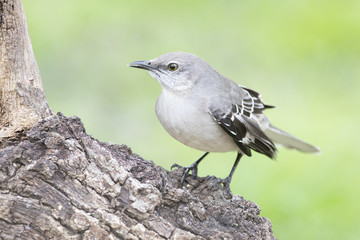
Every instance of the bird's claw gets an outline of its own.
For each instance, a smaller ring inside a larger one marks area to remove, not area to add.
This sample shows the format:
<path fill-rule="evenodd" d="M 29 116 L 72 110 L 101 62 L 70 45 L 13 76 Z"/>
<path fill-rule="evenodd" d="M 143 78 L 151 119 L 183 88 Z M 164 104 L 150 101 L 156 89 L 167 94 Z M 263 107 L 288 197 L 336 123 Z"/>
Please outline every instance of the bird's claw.
<path fill-rule="evenodd" d="M 171 169 L 176 168 L 182 168 L 184 171 L 182 176 L 180 180 L 180 185 L 182 188 L 183 184 L 184 186 L 185 178 L 190 175 L 190 171 L 191 171 L 191 175 L 195 177 L 197 177 L 197 170 L 198 172 L 197 164 L 193 164 L 188 167 L 183 167 L 177 164 L 173 164 L 171 167 Z"/>
<path fill-rule="evenodd" d="M 217 185 L 221 183 L 227 192 L 231 197 L 233 196 L 231 191 L 230 186 L 231 179 L 229 176 L 223 179 L 219 178 L 218 178 L 211 184 L 211 188 L 213 188 Z"/>
<path fill-rule="evenodd" d="M 175 163 L 175 164 L 172 165 L 170 169 L 172 170 L 174 168 L 183 168 L 183 167 Z"/>

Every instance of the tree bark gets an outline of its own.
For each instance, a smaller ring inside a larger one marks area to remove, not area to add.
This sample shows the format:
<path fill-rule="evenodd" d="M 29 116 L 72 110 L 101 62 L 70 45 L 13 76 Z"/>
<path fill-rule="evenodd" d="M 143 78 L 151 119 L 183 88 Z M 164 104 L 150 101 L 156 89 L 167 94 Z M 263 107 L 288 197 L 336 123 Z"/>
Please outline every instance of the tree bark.
<path fill-rule="evenodd" d="M 18 141 L 14 141 L 0 151 L 0 236 L 4 239 L 27 239 L 31 238 L 40 239 L 274 239 L 270 222 L 267 218 L 259 216 L 260 208 L 255 204 L 237 195 L 229 199 L 227 191 L 221 186 L 211 187 L 216 178 L 197 178 L 189 176 L 186 180 L 188 184 L 183 189 L 179 188 L 179 180 L 182 174 L 181 169 L 169 172 L 132 153 L 129 147 L 100 142 L 87 135 L 81 122 L 77 117 L 67 118 L 59 114 L 40 122 Z"/>
<path fill-rule="evenodd" d="M 28 32 L 25 14 L 20 0 L 0 0 L 0 94 L 0 141 L 13 136 L 33 127 L 38 121 L 50 115 L 51 111 L 47 104 L 38 67 L 34 55 Z"/>
<path fill-rule="evenodd" d="M 60 114 L 54 115 L 47 105 L 37 65 L 32 50 L 27 30 L 25 17 L 20 0 L 0 0 L 1 57 L 0 62 L 1 75 L 0 118 L 0 239 L 276 239 L 273 235 L 270 221 L 265 217 L 259 217 L 260 209 L 256 204 L 238 196 L 230 198 L 222 186 L 211 187 L 216 179 L 212 177 L 200 178 L 190 176 L 186 178 L 187 185 L 179 189 L 179 180 L 182 174 L 182 168 L 169 172 L 131 152 L 127 146 L 99 142 L 87 134 L 80 119 L 74 117 L 68 118 Z"/>

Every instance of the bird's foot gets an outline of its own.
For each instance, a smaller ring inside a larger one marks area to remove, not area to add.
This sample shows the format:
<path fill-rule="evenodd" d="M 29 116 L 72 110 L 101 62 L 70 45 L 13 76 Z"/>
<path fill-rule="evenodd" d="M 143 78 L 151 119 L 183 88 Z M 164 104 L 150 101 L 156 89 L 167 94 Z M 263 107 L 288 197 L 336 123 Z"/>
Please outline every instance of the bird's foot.
<path fill-rule="evenodd" d="M 230 196 L 231 197 L 233 196 L 230 188 L 231 177 L 229 176 L 223 179 L 219 178 L 218 178 L 211 184 L 211 188 L 213 188 L 217 185 L 222 184 L 225 189 Z"/>
<path fill-rule="evenodd" d="M 180 183 L 181 187 L 182 187 L 185 181 L 185 178 L 190 175 L 190 171 L 192 176 L 197 177 L 197 175 L 198 167 L 197 169 L 198 163 L 197 165 L 196 162 L 194 163 L 188 167 L 183 167 L 177 164 L 173 164 L 171 167 L 171 169 L 176 168 L 180 168 L 184 170 L 182 177 L 181 176 Z"/>

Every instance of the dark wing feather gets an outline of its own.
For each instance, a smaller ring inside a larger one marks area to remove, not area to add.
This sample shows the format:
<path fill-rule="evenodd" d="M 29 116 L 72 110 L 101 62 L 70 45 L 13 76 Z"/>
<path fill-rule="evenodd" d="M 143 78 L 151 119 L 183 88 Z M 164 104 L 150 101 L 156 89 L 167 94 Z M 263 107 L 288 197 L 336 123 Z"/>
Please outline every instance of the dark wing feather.
<path fill-rule="evenodd" d="M 276 148 L 274 144 L 265 134 L 258 125 L 252 118 L 254 118 L 254 114 L 260 114 L 264 110 L 270 106 L 264 104 L 261 99 L 258 93 L 249 89 L 243 88 L 248 94 L 242 101 L 240 104 L 233 104 L 231 109 L 226 113 L 218 109 L 214 109 L 210 112 L 213 118 L 222 128 L 227 134 L 231 136 L 236 144 L 244 154 L 251 156 L 251 149 L 263 154 L 271 158 L 275 158 L 276 154 Z"/>
<path fill-rule="evenodd" d="M 270 108 L 274 108 L 274 106 L 268 105 L 267 105 L 262 101 L 261 96 L 259 93 L 251 89 L 241 86 L 241 87 L 247 94 L 247 95 L 242 101 L 241 106 L 246 115 L 251 115 L 251 113 L 258 114 L 262 113 L 265 109 Z"/>

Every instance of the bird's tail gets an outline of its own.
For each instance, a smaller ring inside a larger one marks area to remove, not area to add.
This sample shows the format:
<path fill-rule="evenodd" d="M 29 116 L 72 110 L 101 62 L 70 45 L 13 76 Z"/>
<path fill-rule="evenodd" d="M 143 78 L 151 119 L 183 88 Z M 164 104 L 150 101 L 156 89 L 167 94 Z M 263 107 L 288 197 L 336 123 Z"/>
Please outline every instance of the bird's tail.
<path fill-rule="evenodd" d="M 319 148 L 305 142 L 293 136 L 286 132 L 275 127 L 270 124 L 266 130 L 265 129 L 265 134 L 273 141 L 276 143 L 281 145 L 287 148 L 294 149 L 296 149 L 303 152 L 314 153 L 319 153 L 320 149 Z"/>

